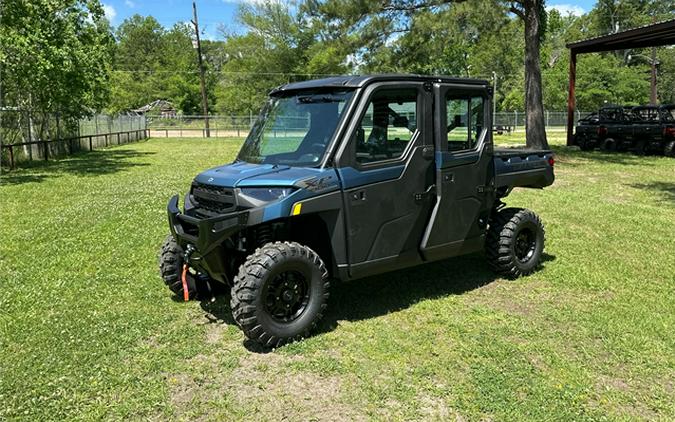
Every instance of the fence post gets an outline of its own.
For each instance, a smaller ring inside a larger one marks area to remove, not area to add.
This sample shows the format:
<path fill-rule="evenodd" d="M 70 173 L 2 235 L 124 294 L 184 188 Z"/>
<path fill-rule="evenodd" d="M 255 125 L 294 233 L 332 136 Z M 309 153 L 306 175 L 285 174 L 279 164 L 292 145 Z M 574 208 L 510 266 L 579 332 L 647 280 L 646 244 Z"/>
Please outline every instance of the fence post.
<path fill-rule="evenodd" d="M 56 114 L 57 136 L 57 140 L 60 140 L 61 138 L 60 121 L 60 117 L 58 111 Z"/>
<path fill-rule="evenodd" d="M 88 136 L 89 140 L 89 150 L 91 151 L 93 150 L 92 141 L 92 136 L 90 135 Z"/>
<path fill-rule="evenodd" d="M 518 124 L 518 115 L 517 111 L 514 111 L 514 133 L 516 132 Z"/>
<path fill-rule="evenodd" d="M 49 149 L 48 142 L 43 140 L 44 148 L 45 161 L 48 161 Z"/>
<path fill-rule="evenodd" d="M 27 113 L 28 121 L 28 126 L 27 124 L 28 132 L 28 143 L 32 142 L 33 141 L 32 134 L 32 118 L 30 110 L 29 109 Z M 29 161 L 32 161 L 32 154 L 33 146 L 34 145 L 30 144 L 28 145 L 29 157 Z"/>
<path fill-rule="evenodd" d="M 9 146 L 10 164 L 10 169 L 14 169 L 14 158 L 13 149 L 13 145 L 10 144 Z"/>

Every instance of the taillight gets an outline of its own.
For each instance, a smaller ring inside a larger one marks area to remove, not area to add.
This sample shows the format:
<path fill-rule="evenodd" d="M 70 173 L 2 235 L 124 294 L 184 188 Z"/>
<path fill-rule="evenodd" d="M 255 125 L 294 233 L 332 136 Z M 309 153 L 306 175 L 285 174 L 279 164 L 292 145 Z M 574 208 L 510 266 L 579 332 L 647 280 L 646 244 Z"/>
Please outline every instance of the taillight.
<path fill-rule="evenodd" d="M 548 162 L 551 167 L 553 167 L 555 163 L 555 160 L 553 156 L 552 156 L 548 158 Z"/>
<path fill-rule="evenodd" d="M 603 126 L 599 126 L 597 130 L 597 134 L 601 136 L 603 136 L 607 134 L 608 132 L 607 128 Z"/>
<path fill-rule="evenodd" d="M 663 130 L 663 135 L 666 136 L 675 136 L 675 127 L 665 127 Z"/>

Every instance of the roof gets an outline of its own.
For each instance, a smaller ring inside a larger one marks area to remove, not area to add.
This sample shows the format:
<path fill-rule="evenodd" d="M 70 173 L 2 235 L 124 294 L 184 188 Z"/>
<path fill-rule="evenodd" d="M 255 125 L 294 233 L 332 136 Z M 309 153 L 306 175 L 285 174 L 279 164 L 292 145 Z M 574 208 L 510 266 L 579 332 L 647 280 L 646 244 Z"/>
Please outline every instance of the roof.
<path fill-rule="evenodd" d="M 271 92 L 275 93 L 307 89 L 328 88 L 359 88 L 374 82 L 387 81 L 409 81 L 418 82 L 423 81 L 453 83 L 475 85 L 489 85 L 488 81 L 484 80 L 468 78 L 462 78 L 446 76 L 417 75 L 413 74 L 380 74 L 378 75 L 349 75 L 303 81 L 292 83 L 278 87 Z"/>
<path fill-rule="evenodd" d="M 583 53 L 607 51 L 661 46 L 675 44 L 675 19 L 673 19 L 636 28 L 612 34 L 575 42 L 569 43 L 566 46 L 571 49 L 573 53 Z"/>
<path fill-rule="evenodd" d="M 151 110 L 157 109 L 158 108 L 162 111 L 174 111 L 176 110 L 174 106 L 170 101 L 158 99 L 141 107 L 136 109 L 132 109 L 131 111 L 137 113 L 145 113 Z"/>

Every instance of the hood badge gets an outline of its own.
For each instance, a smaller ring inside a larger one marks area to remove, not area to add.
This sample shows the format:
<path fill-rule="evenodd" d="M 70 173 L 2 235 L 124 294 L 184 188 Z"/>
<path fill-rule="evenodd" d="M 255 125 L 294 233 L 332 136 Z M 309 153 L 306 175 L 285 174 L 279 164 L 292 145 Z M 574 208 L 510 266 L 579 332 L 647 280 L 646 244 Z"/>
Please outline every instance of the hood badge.
<path fill-rule="evenodd" d="M 215 178 L 211 177 L 207 180 L 207 182 L 211 182 L 215 180 L 213 179 Z"/>

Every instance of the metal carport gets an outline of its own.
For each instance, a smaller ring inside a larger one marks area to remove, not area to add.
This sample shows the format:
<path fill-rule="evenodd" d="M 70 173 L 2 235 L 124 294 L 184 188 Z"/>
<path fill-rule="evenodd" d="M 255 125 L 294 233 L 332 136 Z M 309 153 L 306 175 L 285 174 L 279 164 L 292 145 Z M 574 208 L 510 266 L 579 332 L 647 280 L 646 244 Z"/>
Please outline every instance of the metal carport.
<path fill-rule="evenodd" d="M 675 19 L 673 19 L 629 30 L 576 42 L 566 44 L 570 51 L 570 62 L 567 129 L 567 146 L 573 145 L 574 120 L 574 112 L 576 104 L 575 92 L 576 74 L 577 55 L 587 53 L 663 46 L 675 44 Z"/>

